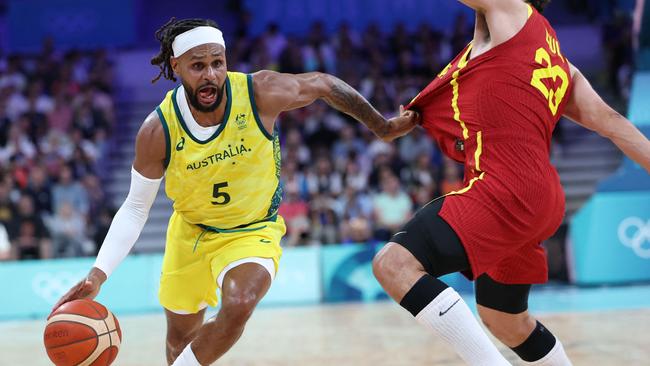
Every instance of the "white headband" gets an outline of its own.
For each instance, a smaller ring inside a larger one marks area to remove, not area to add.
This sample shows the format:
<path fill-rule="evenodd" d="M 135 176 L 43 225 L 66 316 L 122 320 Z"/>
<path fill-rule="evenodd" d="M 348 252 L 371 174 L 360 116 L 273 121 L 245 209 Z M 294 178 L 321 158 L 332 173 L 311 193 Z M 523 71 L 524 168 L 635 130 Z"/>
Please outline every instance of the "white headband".
<path fill-rule="evenodd" d="M 199 26 L 176 36 L 172 44 L 172 46 L 174 57 L 179 57 L 190 49 L 203 44 L 215 43 L 221 45 L 225 48 L 225 43 L 222 32 L 220 30 L 210 26 Z"/>

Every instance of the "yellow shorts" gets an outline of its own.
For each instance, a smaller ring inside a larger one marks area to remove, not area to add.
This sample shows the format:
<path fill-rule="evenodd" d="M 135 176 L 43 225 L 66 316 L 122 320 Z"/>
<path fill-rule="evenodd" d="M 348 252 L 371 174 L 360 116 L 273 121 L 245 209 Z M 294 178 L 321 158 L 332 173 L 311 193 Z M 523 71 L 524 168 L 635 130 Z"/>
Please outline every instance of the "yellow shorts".
<path fill-rule="evenodd" d="M 207 305 L 216 306 L 218 302 L 216 293 L 218 276 L 228 264 L 248 257 L 272 258 L 277 271 L 282 252 L 280 241 L 286 230 L 283 218 L 278 215 L 275 222 L 268 221 L 251 225 L 247 228 L 260 228 L 253 231 L 238 231 L 219 233 L 205 230 L 198 226 L 187 222 L 175 211 L 171 216 L 167 232 L 166 248 L 163 260 L 159 294 L 159 300 L 162 306 L 168 310 L 190 313 L 196 313 Z"/>

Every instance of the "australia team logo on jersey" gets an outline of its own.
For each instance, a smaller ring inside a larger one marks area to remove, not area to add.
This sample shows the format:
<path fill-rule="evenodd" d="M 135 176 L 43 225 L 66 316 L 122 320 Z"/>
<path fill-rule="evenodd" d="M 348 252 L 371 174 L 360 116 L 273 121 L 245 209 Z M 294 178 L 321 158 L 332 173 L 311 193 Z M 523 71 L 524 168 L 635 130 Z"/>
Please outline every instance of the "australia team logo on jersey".
<path fill-rule="evenodd" d="M 185 142 L 185 138 L 183 137 L 181 137 L 181 138 L 177 144 L 176 147 L 176 151 L 182 151 L 184 147 Z"/>
<path fill-rule="evenodd" d="M 241 113 L 237 115 L 235 119 L 235 123 L 237 126 L 239 130 L 241 130 L 247 127 L 247 121 L 246 114 L 242 113 Z"/>

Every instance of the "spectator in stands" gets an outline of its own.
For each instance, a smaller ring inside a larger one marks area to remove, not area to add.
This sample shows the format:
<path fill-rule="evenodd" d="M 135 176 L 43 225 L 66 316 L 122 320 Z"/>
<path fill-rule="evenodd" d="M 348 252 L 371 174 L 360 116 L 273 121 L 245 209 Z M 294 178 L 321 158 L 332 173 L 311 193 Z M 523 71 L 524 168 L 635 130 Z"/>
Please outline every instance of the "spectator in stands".
<path fill-rule="evenodd" d="M 300 171 L 297 163 L 295 159 L 290 159 L 284 158 L 281 173 L 281 181 L 286 192 L 288 190 L 295 190 L 298 194 L 301 200 L 307 200 L 309 197 L 309 191 L 306 178 L 304 174 Z"/>
<path fill-rule="evenodd" d="M 7 87 L 12 87 L 12 91 L 18 94 L 21 94 L 25 88 L 27 84 L 27 78 L 22 70 L 22 58 L 18 55 L 13 55 L 8 57 L 6 70 L 0 77 L 0 89 Z"/>
<path fill-rule="evenodd" d="M 2 224 L 6 227 L 12 222 L 16 211 L 16 209 L 11 199 L 11 189 L 12 185 L 11 178 L 4 174 L 0 174 L 2 178 L 0 181 L 0 224 Z"/>
<path fill-rule="evenodd" d="M 52 235 L 53 249 L 53 255 L 56 257 L 75 257 L 84 255 L 86 251 L 83 246 L 87 243 L 85 218 L 80 213 L 76 211 L 70 202 L 65 201 L 60 205 L 56 214 L 48 221 L 48 226 Z"/>
<path fill-rule="evenodd" d="M 300 197 L 299 188 L 295 183 L 284 184 L 285 190 L 285 197 L 279 208 L 279 214 L 285 219 L 287 230 L 285 240 L 286 246 L 294 246 L 306 244 L 306 239 L 309 232 L 309 205 Z"/>
<path fill-rule="evenodd" d="M 376 228 L 374 236 L 376 240 L 388 240 L 392 234 L 398 231 L 410 218 L 412 211 L 412 202 L 408 195 L 401 189 L 399 180 L 393 173 L 385 173 L 381 180 L 381 192 L 377 194 L 373 197 L 374 211 L 374 216 L 376 224 Z"/>
<path fill-rule="evenodd" d="M 297 158 L 297 162 L 302 165 L 307 164 L 310 160 L 311 154 L 309 149 L 303 142 L 301 132 L 297 129 L 291 129 L 286 133 L 286 137 L 282 151 L 284 155 L 283 158 L 286 159 L 289 155 Z"/>
<path fill-rule="evenodd" d="M 335 212 L 335 201 L 327 191 L 319 191 L 314 194 L 310 203 L 310 234 L 311 242 L 315 244 L 333 244 L 339 242 L 338 229 L 338 218 Z"/>
<path fill-rule="evenodd" d="M 275 23 L 269 23 L 267 27 L 265 32 L 261 35 L 262 41 L 264 47 L 269 56 L 272 63 L 277 64 L 279 60 L 282 53 L 287 45 L 287 40 L 284 34 L 281 33 L 277 24 Z"/>
<path fill-rule="evenodd" d="M 405 136 L 399 140 L 399 156 L 405 163 L 409 164 L 414 162 L 416 158 L 422 155 L 427 155 L 432 158 L 434 151 L 434 146 L 432 140 L 428 138 L 421 128 L 415 128 L 409 135 Z"/>
<path fill-rule="evenodd" d="M 437 190 L 437 183 L 434 182 L 431 186 L 419 186 L 414 189 L 413 197 L 415 211 L 423 207 L 429 203 L 436 198 L 440 196 L 440 194 Z"/>
<path fill-rule="evenodd" d="M 336 65 L 336 54 L 334 50 L 327 40 L 324 31 L 324 25 L 320 22 L 315 22 L 312 25 L 305 44 L 302 49 L 304 64 L 304 70 L 307 72 L 314 71 L 318 71 L 330 73 L 334 73 Z"/>
<path fill-rule="evenodd" d="M 40 165 L 36 165 L 32 167 L 29 178 L 29 183 L 23 193 L 31 197 L 35 207 L 36 211 L 39 215 L 48 215 L 52 214 L 52 199 L 51 183 L 49 182 L 49 178 L 44 167 Z"/>
<path fill-rule="evenodd" d="M 107 198 L 102 186 L 100 180 L 96 175 L 90 173 L 86 175 L 81 179 L 82 185 L 87 195 L 88 201 L 88 211 L 87 218 L 93 218 L 98 217 L 102 210 L 106 206 L 110 206 L 106 203 Z"/>
<path fill-rule="evenodd" d="M 362 153 L 365 148 L 365 146 L 361 140 L 357 137 L 354 125 L 344 124 L 339 132 L 339 138 L 334 144 L 332 150 L 332 156 L 334 160 L 336 168 L 340 169 L 345 167 L 345 163 L 351 154 L 357 155 Z"/>
<path fill-rule="evenodd" d="M 97 216 L 93 216 L 92 235 L 92 240 L 95 246 L 94 251 L 89 254 L 92 255 L 97 255 L 109 230 L 112 219 L 116 212 L 111 208 L 106 206 L 102 206 Z"/>
<path fill-rule="evenodd" d="M 299 73 L 303 72 L 304 68 L 304 62 L 302 52 L 297 40 L 292 39 L 288 39 L 286 46 L 283 50 L 278 59 L 279 71 L 287 73 Z"/>
<path fill-rule="evenodd" d="M 352 188 L 356 192 L 360 192 L 366 190 L 368 180 L 367 173 L 363 172 L 356 158 L 356 154 L 348 154 L 346 162 L 345 169 L 343 175 L 343 185 L 345 189 Z"/>
<path fill-rule="evenodd" d="M 442 180 L 440 186 L 441 194 L 444 195 L 449 193 L 455 191 L 462 189 L 464 185 L 461 178 L 459 165 L 455 162 L 445 157 L 443 161 L 443 175 Z"/>
<path fill-rule="evenodd" d="M 629 90 L 632 71 L 633 57 L 634 59 L 632 19 L 630 14 L 618 10 L 613 17 L 603 26 L 603 43 L 606 51 L 607 63 L 608 85 L 613 93 L 618 97 L 627 97 L 625 91 Z"/>
<path fill-rule="evenodd" d="M 358 189 L 352 185 L 347 185 L 344 192 L 336 203 L 336 210 L 337 216 L 341 218 L 340 232 L 340 236 L 343 242 L 365 242 L 371 239 L 371 221 L 373 214 L 373 203 L 369 197 L 360 189 Z"/>
<path fill-rule="evenodd" d="M 0 262 L 8 260 L 13 259 L 10 240 L 6 229 L 4 224 L 0 223 Z"/>
<path fill-rule="evenodd" d="M 335 197 L 339 195 L 342 191 L 342 181 L 340 173 L 333 170 L 332 163 L 328 156 L 323 154 L 317 158 L 314 169 L 307 175 L 307 183 L 310 194 L 315 195 L 319 193 L 326 192 Z"/>
<path fill-rule="evenodd" d="M 32 141 L 26 133 L 25 130 L 29 122 L 22 118 L 10 127 L 8 135 L 7 144 L 3 146 L 0 146 L 0 162 L 3 166 L 16 159 L 26 159 L 31 160 L 36 156 L 37 151 Z"/>
<path fill-rule="evenodd" d="M 0 87 L 0 146 L 5 146 L 8 141 L 8 132 L 10 128 L 11 124 L 11 120 L 9 118 L 6 113 L 6 102 L 3 91 Z"/>
<path fill-rule="evenodd" d="M 57 131 L 63 133 L 68 132 L 72 124 L 73 118 L 73 110 L 69 102 L 69 97 L 64 91 L 60 90 L 55 94 L 54 101 L 54 106 L 47 115 L 48 127 L 50 131 Z"/>
<path fill-rule="evenodd" d="M 53 208 L 54 212 L 59 212 L 65 201 L 71 204 L 75 210 L 85 216 L 88 212 L 89 208 L 89 204 L 87 194 L 82 185 L 78 182 L 73 180 L 72 170 L 67 166 L 64 165 L 61 169 L 58 182 L 54 185 L 52 190 L 53 198 Z"/>
<path fill-rule="evenodd" d="M 9 225 L 9 235 L 15 255 L 16 259 L 41 259 L 51 257 L 51 246 L 50 235 L 40 216 L 35 211 L 32 199 L 27 195 L 22 195 L 19 200 L 17 206 L 16 214 Z"/>
<path fill-rule="evenodd" d="M 408 188 L 412 192 L 416 192 L 419 187 L 426 187 L 430 190 L 435 187 L 436 184 L 434 176 L 436 170 L 431 163 L 431 155 L 425 152 L 419 154 L 409 167 L 402 169 L 400 176 L 402 184 Z"/>

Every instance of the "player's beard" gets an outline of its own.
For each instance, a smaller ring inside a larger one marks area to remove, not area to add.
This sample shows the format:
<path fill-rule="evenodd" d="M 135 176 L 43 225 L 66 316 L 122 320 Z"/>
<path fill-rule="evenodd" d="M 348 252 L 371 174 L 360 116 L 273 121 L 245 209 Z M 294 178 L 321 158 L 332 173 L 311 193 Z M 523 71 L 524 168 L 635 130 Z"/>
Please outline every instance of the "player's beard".
<path fill-rule="evenodd" d="M 217 109 L 222 101 L 224 93 L 225 85 L 225 81 L 220 88 L 215 84 L 209 83 L 202 85 L 195 90 L 185 83 L 183 81 L 183 85 L 189 100 L 190 105 L 200 112 L 207 113 L 212 112 Z M 212 104 L 208 105 L 201 104 L 198 99 L 198 93 L 200 89 L 207 86 L 214 87 L 216 90 L 216 100 Z"/>

